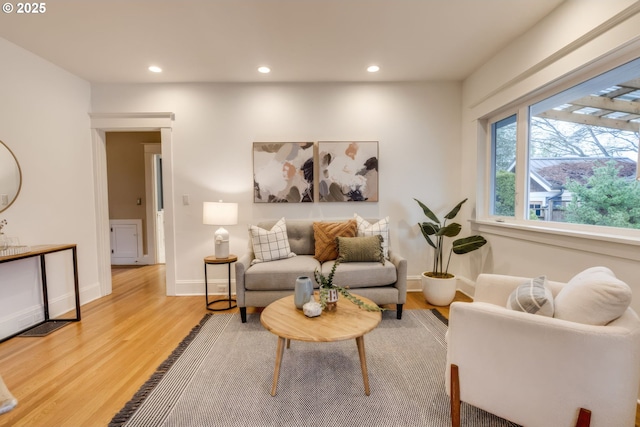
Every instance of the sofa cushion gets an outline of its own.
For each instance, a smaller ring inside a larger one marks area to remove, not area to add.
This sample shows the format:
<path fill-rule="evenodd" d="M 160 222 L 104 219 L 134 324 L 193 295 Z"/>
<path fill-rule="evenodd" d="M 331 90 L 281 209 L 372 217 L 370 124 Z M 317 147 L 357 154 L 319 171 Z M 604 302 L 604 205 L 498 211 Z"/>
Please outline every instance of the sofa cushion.
<path fill-rule="evenodd" d="M 379 235 L 383 237 L 382 246 L 384 258 L 389 259 L 389 220 L 388 216 L 372 224 L 360 216 L 356 213 L 354 217 L 357 223 L 357 236 L 363 237 L 366 236 Z"/>
<path fill-rule="evenodd" d="M 298 255 L 314 255 L 315 249 L 315 242 L 313 236 L 313 228 L 312 221 L 304 220 L 287 220 L 287 231 L 291 248 L 292 251 Z"/>
<path fill-rule="evenodd" d="M 266 230 L 257 226 L 250 225 L 249 230 L 255 259 L 251 262 L 256 263 L 272 261 L 295 256 L 296 254 L 291 252 L 287 232 L 285 219 L 281 218 L 270 230 Z"/>
<path fill-rule="evenodd" d="M 554 300 L 550 289 L 546 288 L 546 276 L 540 276 L 533 279 L 529 279 L 520 285 L 511 293 L 507 302 L 507 308 L 512 310 L 525 312 L 550 317 L 554 315 Z"/>
<path fill-rule="evenodd" d="M 354 289 L 360 288 L 379 287 L 394 284 L 397 280 L 397 272 L 396 268 L 392 263 L 388 262 L 383 265 L 379 262 L 352 262 L 350 263 L 341 263 L 337 268 L 334 277 L 334 283 L 337 285 Z M 321 271 L 325 276 L 329 274 L 335 261 L 329 261 L 322 264 Z"/>
<path fill-rule="evenodd" d="M 382 236 L 378 235 L 363 237 L 337 237 L 338 261 L 343 263 L 348 262 L 380 262 L 384 264 L 385 260 L 382 249 Z"/>
<path fill-rule="evenodd" d="M 605 267 L 592 267 L 581 272 L 572 278 L 558 294 L 555 299 L 555 318 L 592 325 L 605 325 L 621 316 L 630 305 L 632 293 L 629 285 L 616 278 L 613 272 Z"/>
<path fill-rule="evenodd" d="M 357 224 L 355 220 L 347 220 L 349 221 L 331 222 L 314 222 L 313 225 L 315 244 L 315 252 L 314 256 L 318 261 L 322 262 L 330 260 L 335 260 L 338 256 L 336 240 L 337 236 L 346 237 L 356 237 Z"/>
<path fill-rule="evenodd" d="M 296 257 L 255 264 L 246 270 L 245 275 L 245 289 L 250 290 L 262 290 L 266 291 L 281 290 L 294 290 L 297 277 L 302 276 L 314 277 L 314 271 L 321 268 L 320 263 L 310 255 L 298 255 Z M 314 283 L 314 288 L 318 285 Z"/>

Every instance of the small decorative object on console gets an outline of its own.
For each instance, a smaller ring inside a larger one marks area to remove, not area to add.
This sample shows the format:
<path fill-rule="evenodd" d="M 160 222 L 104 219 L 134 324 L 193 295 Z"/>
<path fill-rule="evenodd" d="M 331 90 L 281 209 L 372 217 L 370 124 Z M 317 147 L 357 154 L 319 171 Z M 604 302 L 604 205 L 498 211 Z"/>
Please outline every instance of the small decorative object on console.
<path fill-rule="evenodd" d="M 0 251 L 7 249 L 9 245 L 9 241 L 2 231 L 3 227 L 8 224 L 7 223 L 6 219 L 3 219 L 0 223 Z"/>
<path fill-rule="evenodd" d="M 24 253 L 30 252 L 31 248 L 26 245 L 20 245 L 18 237 L 9 237 L 4 234 L 2 230 L 7 224 L 7 219 L 0 220 L 0 257 L 5 256 L 18 255 Z"/>

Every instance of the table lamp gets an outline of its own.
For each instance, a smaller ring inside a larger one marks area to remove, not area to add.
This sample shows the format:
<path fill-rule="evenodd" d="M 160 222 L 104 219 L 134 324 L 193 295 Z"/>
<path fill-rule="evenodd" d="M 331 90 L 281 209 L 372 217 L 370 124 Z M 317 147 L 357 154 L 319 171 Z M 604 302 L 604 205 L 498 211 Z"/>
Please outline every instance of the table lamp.
<path fill-rule="evenodd" d="M 215 233 L 215 258 L 228 258 L 229 254 L 229 232 L 222 226 L 227 225 L 237 225 L 238 207 L 237 203 L 224 203 L 221 201 L 217 202 L 203 202 L 203 224 L 210 225 L 216 225 L 220 226 Z"/>

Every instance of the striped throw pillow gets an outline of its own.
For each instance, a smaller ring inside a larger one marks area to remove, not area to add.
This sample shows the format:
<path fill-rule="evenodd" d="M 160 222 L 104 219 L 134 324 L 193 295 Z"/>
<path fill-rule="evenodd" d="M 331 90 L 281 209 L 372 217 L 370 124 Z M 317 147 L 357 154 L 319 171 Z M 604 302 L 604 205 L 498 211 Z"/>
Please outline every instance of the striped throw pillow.
<path fill-rule="evenodd" d="M 546 282 L 546 276 L 541 276 L 531 279 L 520 285 L 510 294 L 506 307 L 513 310 L 550 317 L 554 316 L 554 305 L 553 296 L 550 290 L 545 286 Z"/>

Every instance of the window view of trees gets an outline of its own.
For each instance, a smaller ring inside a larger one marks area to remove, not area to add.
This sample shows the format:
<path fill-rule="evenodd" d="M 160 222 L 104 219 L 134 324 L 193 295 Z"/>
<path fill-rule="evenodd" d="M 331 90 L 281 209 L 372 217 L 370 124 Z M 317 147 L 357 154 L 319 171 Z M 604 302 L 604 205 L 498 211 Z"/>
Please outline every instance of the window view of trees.
<path fill-rule="evenodd" d="M 500 170 L 496 172 L 495 181 L 495 191 L 494 214 L 502 216 L 515 216 L 515 173 L 504 170 Z"/>
<path fill-rule="evenodd" d="M 640 229 L 640 175 L 637 164 L 639 157 L 640 122 L 640 58 L 561 92 L 557 92 L 534 104 L 526 104 L 513 108 L 522 111 L 526 107 L 529 112 L 528 141 L 518 141 L 516 114 L 491 123 L 491 214 L 521 218 L 524 213 L 515 212 L 519 201 L 529 208 L 524 219 Z M 516 174 L 516 152 L 520 153 L 528 146 L 526 173 Z M 518 195 L 515 190 L 519 187 L 517 179 L 526 179 L 526 196 Z"/>
<path fill-rule="evenodd" d="M 534 116 L 531 120 L 529 165 L 530 171 L 529 194 L 529 207 L 539 206 L 530 218 L 584 224 L 630 228 L 640 228 L 640 187 L 636 179 L 639 132 L 567 122 Z"/>
<path fill-rule="evenodd" d="M 627 228 L 640 228 L 640 186 L 637 181 L 628 179 L 620 176 L 620 169 L 613 160 L 593 169 L 593 174 L 587 180 L 585 185 L 576 180 L 569 179 L 566 185 L 567 190 L 573 194 L 571 201 L 567 204 L 565 220 L 569 222 L 584 224 L 599 225 Z"/>
<path fill-rule="evenodd" d="M 516 115 L 514 115 L 495 123 L 492 127 L 493 166 L 494 172 L 492 175 L 494 193 L 492 198 L 493 200 L 492 212 L 494 215 L 507 216 L 514 216 L 515 212 L 515 166 L 517 142 L 516 127 Z"/>

